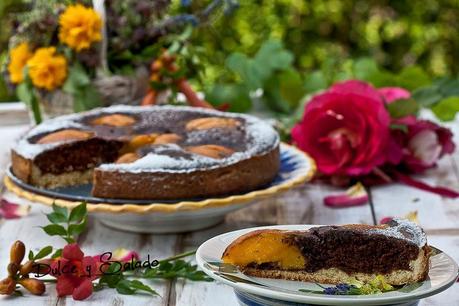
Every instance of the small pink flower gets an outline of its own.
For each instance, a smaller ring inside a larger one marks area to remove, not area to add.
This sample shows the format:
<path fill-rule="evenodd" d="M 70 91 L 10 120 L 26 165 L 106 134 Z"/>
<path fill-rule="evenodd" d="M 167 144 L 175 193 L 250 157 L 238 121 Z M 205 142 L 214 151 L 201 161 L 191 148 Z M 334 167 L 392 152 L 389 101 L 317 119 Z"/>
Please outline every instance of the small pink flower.
<path fill-rule="evenodd" d="M 405 99 L 409 99 L 411 96 L 410 92 L 405 89 L 398 87 L 382 87 L 384 88 L 379 88 L 378 91 L 383 98 L 386 103 L 391 103 L 397 100 Z"/>
<path fill-rule="evenodd" d="M 90 256 L 85 256 L 76 242 L 65 246 L 62 253 L 62 257 L 54 261 L 51 266 L 52 275 L 57 278 L 56 288 L 58 296 L 61 297 L 69 295 L 72 295 L 74 300 L 83 300 L 92 295 L 93 291 L 92 281 L 99 277 L 98 264 L 94 258 Z"/>
<path fill-rule="evenodd" d="M 392 135 L 401 148 L 403 156 L 402 159 L 402 165 L 412 172 L 419 173 L 436 166 L 437 161 L 444 155 L 451 153 L 456 149 L 452 139 L 452 135 L 451 131 L 427 120 L 419 120 L 413 116 L 409 116 L 404 118 L 396 120 L 395 123 L 405 125 L 409 131 L 405 132 L 397 130 L 392 131 Z"/>
<path fill-rule="evenodd" d="M 21 205 L 13 203 L 10 202 L 4 199 L 0 199 L 0 218 L 11 219 L 20 218 L 28 214 L 30 210 L 30 205 Z"/>

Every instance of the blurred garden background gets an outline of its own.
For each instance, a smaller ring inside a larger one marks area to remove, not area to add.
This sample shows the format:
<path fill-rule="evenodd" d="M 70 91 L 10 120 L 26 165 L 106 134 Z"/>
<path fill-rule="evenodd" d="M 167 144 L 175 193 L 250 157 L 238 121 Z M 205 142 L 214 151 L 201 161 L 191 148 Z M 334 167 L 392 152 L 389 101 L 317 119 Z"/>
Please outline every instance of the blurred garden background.
<path fill-rule="evenodd" d="M 232 111 L 250 111 L 253 107 L 254 96 L 262 90 L 262 104 L 276 115 L 292 115 L 300 108 L 305 96 L 327 87 L 337 80 L 356 78 L 368 81 L 377 87 L 386 86 L 400 86 L 413 91 L 413 96 L 421 105 L 431 107 L 440 118 L 446 120 L 451 119 L 459 108 L 459 63 L 456 59 L 459 54 L 459 0 L 427 0 L 421 1 L 393 0 L 351 0 L 347 1 L 331 0 L 258 0 L 250 1 L 224 0 L 220 1 L 196 0 L 117 1 L 106 0 L 114 8 L 111 19 L 122 18 L 132 21 L 133 26 L 119 28 L 118 37 L 132 38 L 133 34 L 142 35 L 141 28 L 149 25 L 136 24 L 136 14 L 142 14 L 142 8 L 153 2 L 162 10 L 157 14 L 163 16 L 191 16 L 195 12 L 203 12 L 211 6 L 222 5 L 220 9 L 207 16 L 205 22 L 199 23 L 189 17 L 190 32 L 186 27 L 179 32 L 155 43 L 171 48 L 178 41 L 185 57 L 187 78 L 197 90 L 205 93 L 206 100 L 216 105 L 227 103 Z M 36 0 L 1 0 L 0 5 L 0 15 L 2 22 L 0 37 L 1 63 L 4 68 L 8 61 L 8 40 L 17 26 L 17 16 Z M 7 80 L 2 80 L 0 87 L 0 100 L 5 101 L 15 100 L 14 91 L 7 91 Z M 126 71 L 124 62 L 122 68 L 117 66 L 118 61 L 111 61 L 111 70 Z M 135 52 L 121 57 L 129 63 L 135 62 Z M 37 23 L 35 28 L 46 27 L 46 18 Z M 81 2 L 91 5 L 91 1 L 52 1 L 47 2 Z M 109 47 L 109 52 L 116 47 L 114 42 Z"/>

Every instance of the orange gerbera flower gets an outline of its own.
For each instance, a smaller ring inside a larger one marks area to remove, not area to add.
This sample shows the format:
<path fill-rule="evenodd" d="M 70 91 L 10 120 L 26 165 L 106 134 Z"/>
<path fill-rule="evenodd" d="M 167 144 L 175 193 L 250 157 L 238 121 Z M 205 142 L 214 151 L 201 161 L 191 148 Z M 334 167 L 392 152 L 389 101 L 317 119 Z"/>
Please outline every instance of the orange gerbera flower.
<path fill-rule="evenodd" d="M 37 87 L 52 90 L 63 84 L 67 76 L 67 62 L 64 56 L 56 54 L 56 48 L 52 47 L 47 48 L 38 48 L 32 57 L 27 63 L 28 68 L 29 66 L 29 74 L 33 84 Z"/>
<path fill-rule="evenodd" d="M 59 23 L 60 27 L 59 32 L 59 40 L 78 52 L 85 49 L 88 49 L 93 42 L 100 41 L 102 37 L 101 33 L 102 23 L 101 17 L 92 9 L 79 4 L 75 5 L 69 5 L 59 19 Z"/>
<path fill-rule="evenodd" d="M 32 53 L 27 42 L 24 42 L 11 49 L 10 54 L 10 60 L 7 68 L 8 70 L 10 79 L 12 83 L 17 84 L 23 82 L 23 70 L 28 60 L 32 57 Z"/>

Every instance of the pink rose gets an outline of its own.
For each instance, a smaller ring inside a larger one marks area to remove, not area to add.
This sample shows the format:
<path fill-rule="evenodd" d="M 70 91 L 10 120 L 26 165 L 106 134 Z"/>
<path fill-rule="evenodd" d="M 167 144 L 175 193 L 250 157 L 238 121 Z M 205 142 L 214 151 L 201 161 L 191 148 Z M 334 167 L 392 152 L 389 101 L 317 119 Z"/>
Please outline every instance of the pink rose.
<path fill-rule="evenodd" d="M 314 96 L 306 106 L 302 121 L 295 125 L 292 131 L 292 138 L 298 147 L 311 155 L 315 160 L 320 171 L 328 175 L 348 175 L 355 176 L 367 174 L 373 169 L 387 161 L 387 152 L 390 146 L 390 134 L 389 130 L 390 118 L 380 94 L 370 85 L 361 81 L 353 80 L 335 84 L 327 92 Z"/>
<path fill-rule="evenodd" d="M 399 143 L 403 154 L 402 161 L 402 165 L 412 172 L 418 173 L 435 166 L 437 162 L 443 155 L 453 153 L 455 146 L 452 140 L 452 135 L 451 131 L 436 124 L 430 121 L 417 119 L 413 116 L 409 116 L 395 121 L 395 123 L 405 125 L 408 130 L 407 132 L 396 130 L 392 131 L 393 138 Z"/>
<path fill-rule="evenodd" d="M 397 100 L 404 99 L 409 99 L 411 96 L 410 92 L 402 88 L 398 87 L 385 87 L 377 89 L 380 95 L 381 95 L 386 103 L 391 103 Z"/>

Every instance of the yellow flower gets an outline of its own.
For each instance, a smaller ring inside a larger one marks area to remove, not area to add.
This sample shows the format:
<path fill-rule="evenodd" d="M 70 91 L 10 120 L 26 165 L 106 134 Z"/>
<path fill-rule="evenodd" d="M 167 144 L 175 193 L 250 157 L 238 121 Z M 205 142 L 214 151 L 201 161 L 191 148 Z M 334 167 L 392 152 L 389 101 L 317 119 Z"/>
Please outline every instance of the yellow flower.
<path fill-rule="evenodd" d="M 62 14 L 59 19 L 60 30 L 59 31 L 59 40 L 78 52 L 79 51 L 90 48 L 91 43 L 96 42 L 101 40 L 101 33 L 102 21 L 99 15 L 92 9 L 79 4 L 68 6 L 66 10 Z"/>
<path fill-rule="evenodd" d="M 67 74 L 67 62 L 64 56 L 56 54 L 56 48 L 52 47 L 47 48 L 38 48 L 31 59 L 27 63 L 29 70 L 29 74 L 33 84 L 37 87 L 52 90 L 61 85 L 62 85 L 66 78 Z"/>
<path fill-rule="evenodd" d="M 14 47 L 10 52 L 10 61 L 8 67 L 9 76 L 12 83 L 17 84 L 23 81 L 23 69 L 28 61 L 32 55 L 32 53 L 29 47 L 28 43 L 24 42 Z"/>

